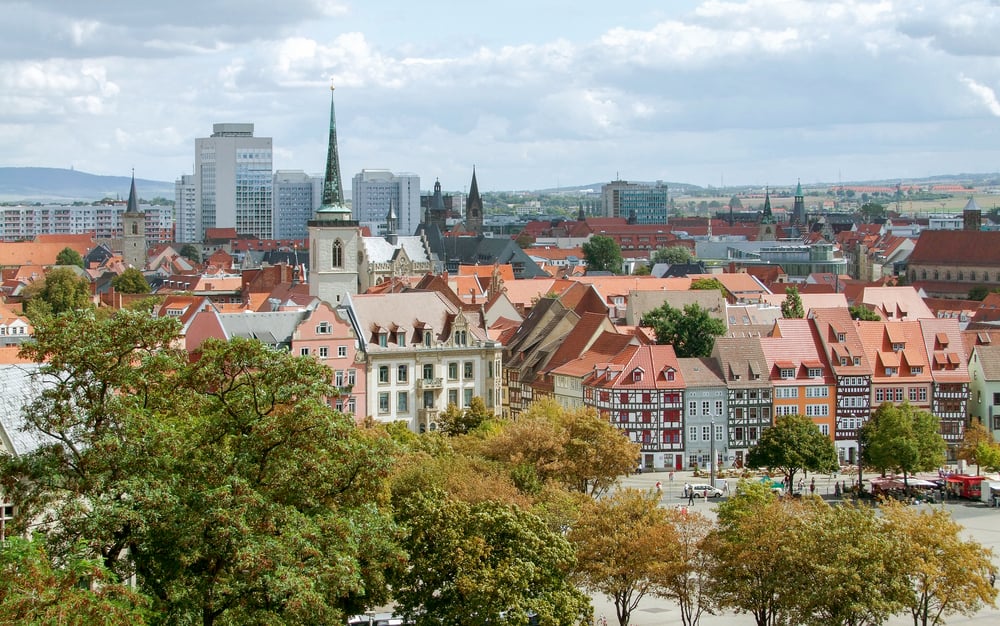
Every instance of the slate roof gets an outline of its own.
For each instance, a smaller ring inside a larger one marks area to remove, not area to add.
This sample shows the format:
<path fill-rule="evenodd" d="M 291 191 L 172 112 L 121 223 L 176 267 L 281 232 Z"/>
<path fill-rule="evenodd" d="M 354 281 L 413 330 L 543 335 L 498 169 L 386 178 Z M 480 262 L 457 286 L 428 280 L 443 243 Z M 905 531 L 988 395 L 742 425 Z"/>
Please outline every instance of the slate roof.
<path fill-rule="evenodd" d="M 428 262 L 432 260 L 425 249 L 421 237 L 411 236 L 399 236 L 398 244 L 394 245 L 382 237 L 364 237 L 362 240 L 368 260 L 373 263 L 391 262 L 395 257 L 398 249 L 404 249 L 410 261 L 419 262 Z"/>
<path fill-rule="evenodd" d="M 996 345 L 979 345 L 975 346 L 975 350 L 978 355 L 980 364 L 983 370 L 984 379 L 987 381 L 996 381 L 1000 380 L 1000 344 Z"/>
<path fill-rule="evenodd" d="M 45 384 L 35 375 L 41 366 L 33 364 L 0 365 L 0 388 L 3 392 L 0 396 L 0 443 L 6 452 L 19 456 L 32 452 L 50 439 L 42 435 L 22 431 L 25 424 L 22 414 L 23 407 L 40 392 Z"/>
<path fill-rule="evenodd" d="M 293 333 L 301 321 L 308 315 L 308 311 L 286 311 L 268 312 L 242 311 L 235 313 L 224 313 L 218 317 L 226 334 L 227 340 L 236 337 L 253 338 L 272 346 L 290 346 Z"/>

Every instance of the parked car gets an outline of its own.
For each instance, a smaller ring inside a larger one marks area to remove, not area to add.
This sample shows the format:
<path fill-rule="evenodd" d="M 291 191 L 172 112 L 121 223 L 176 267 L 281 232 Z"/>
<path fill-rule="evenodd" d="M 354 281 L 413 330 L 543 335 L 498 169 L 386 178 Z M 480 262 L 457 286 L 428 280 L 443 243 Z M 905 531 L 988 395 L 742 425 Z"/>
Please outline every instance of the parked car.
<path fill-rule="evenodd" d="M 691 487 L 694 493 L 695 497 L 707 498 L 712 497 L 719 497 L 723 495 L 723 491 L 708 484 L 692 484 Z"/>

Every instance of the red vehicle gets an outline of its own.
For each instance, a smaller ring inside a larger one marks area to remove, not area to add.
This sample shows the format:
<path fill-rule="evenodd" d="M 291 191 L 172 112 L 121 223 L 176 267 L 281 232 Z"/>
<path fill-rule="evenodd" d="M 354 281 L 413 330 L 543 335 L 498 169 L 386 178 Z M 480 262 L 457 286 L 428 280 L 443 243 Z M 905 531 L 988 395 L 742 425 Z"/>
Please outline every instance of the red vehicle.
<path fill-rule="evenodd" d="M 984 479 L 982 476 L 960 475 L 951 475 L 946 478 L 945 488 L 951 497 L 958 497 L 977 500 L 981 500 L 981 484 Z"/>

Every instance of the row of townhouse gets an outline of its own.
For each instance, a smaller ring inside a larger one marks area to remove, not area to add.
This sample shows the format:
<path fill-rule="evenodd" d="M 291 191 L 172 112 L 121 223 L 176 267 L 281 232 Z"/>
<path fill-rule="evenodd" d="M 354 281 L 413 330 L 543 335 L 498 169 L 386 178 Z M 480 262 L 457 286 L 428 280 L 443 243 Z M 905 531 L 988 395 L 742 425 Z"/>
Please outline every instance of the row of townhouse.
<path fill-rule="evenodd" d="M 507 345 L 505 357 L 506 415 L 516 418 L 531 400 L 550 395 L 566 407 L 591 406 L 641 446 L 643 465 L 654 468 L 703 467 L 713 460 L 726 466 L 742 466 L 748 452 L 778 415 L 806 414 L 835 444 L 842 463 L 856 463 L 859 429 L 881 403 L 908 403 L 937 414 L 952 456 L 963 436 L 969 408 L 970 372 L 958 320 L 933 318 L 910 321 L 854 321 L 846 308 L 813 309 L 806 319 L 778 319 L 769 334 L 719 337 L 710 358 L 694 359 L 677 358 L 671 345 L 652 345 L 650 338 L 630 327 L 608 327 L 586 322 L 591 313 L 575 310 L 555 297 L 540 301 Z M 995 398 L 1000 417 L 1000 387 Z"/>

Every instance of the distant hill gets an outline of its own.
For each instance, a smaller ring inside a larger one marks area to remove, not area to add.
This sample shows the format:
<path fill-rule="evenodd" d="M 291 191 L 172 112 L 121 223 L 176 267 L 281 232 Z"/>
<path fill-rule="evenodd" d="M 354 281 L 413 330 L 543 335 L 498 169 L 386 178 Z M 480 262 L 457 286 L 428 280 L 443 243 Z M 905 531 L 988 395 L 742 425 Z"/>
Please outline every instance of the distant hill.
<path fill-rule="evenodd" d="M 128 197 L 131 180 L 129 176 L 110 176 L 96 175 L 69 169 L 36 167 L 0 167 L 0 202 L 67 202 L 78 201 L 91 202 L 107 197 L 124 199 Z M 150 200 L 156 197 L 174 199 L 174 183 L 143 179 L 136 179 L 137 192 L 142 199 Z"/>

